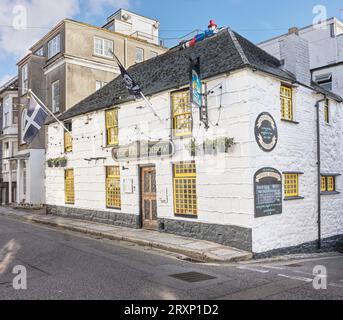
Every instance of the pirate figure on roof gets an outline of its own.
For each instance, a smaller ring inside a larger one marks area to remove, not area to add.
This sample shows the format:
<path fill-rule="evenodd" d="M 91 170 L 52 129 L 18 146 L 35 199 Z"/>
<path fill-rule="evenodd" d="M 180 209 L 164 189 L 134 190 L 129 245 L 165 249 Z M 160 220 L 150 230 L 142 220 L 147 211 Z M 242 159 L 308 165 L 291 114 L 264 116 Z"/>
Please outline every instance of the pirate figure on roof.
<path fill-rule="evenodd" d="M 219 30 L 217 24 L 213 21 L 215 20 L 210 20 L 209 27 L 208 25 L 208 30 L 205 30 L 204 33 L 199 34 L 197 35 L 191 40 L 184 43 L 183 43 L 181 48 L 184 49 L 194 46 L 197 42 L 200 42 L 206 39 L 207 38 L 212 36 L 219 32 Z"/>

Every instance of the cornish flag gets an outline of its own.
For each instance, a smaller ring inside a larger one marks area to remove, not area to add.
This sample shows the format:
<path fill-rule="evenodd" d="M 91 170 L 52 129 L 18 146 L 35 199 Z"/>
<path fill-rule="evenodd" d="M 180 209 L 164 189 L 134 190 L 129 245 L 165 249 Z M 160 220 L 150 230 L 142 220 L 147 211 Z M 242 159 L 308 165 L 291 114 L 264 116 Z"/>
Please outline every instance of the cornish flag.
<path fill-rule="evenodd" d="M 38 134 L 43 126 L 48 115 L 42 107 L 31 94 L 29 105 L 26 116 L 23 140 L 29 145 Z"/>

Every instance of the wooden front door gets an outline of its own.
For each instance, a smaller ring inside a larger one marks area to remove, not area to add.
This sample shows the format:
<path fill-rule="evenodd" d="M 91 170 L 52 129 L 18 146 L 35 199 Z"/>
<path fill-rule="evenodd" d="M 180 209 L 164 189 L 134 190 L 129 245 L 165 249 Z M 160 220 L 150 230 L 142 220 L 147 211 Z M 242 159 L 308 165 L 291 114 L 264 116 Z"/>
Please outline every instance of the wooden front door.
<path fill-rule="evenodd" d="M 142 210 L 142 223 L 144 229 L 154 230 L 158 230 L 157 221 L 157 208 L 156 185 L 156 172 L 155 167 L 145 167 L 141 169 L 141 196 L 142 202 L 141 206 Z"/>

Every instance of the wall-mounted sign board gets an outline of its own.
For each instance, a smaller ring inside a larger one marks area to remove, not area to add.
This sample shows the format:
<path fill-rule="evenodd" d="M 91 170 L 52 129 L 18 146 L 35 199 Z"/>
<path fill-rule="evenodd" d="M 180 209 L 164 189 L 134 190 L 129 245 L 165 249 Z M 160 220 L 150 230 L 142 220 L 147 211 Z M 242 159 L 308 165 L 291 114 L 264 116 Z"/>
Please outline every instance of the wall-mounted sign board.
<path fill-rule="evenodd" d="M 255 218 L 257 218 L 280 214 L 282 214 L 282 176 L 280 172 L 275 169 L 271 168 L 263 168 L 256 173 L 254 177 L 255 201 Z"/>
<path fill-rule="evenodd" d="M 112 153 L 113 159 L 116 161 L 124 161 L 137 160 L 151 158 L 156 158 L 169 157 L 173 155 L 175 151 L 175 147 L 172 141 L 159 141 L 155 142 L 151 141 L 138 141 L 128 145 L 124 146 L 120 146 L 113 148 Z"/>
<path fill-rule="evenodd" d="M 255 135 L 256 141 L 261 149 L 266 152 L 270 152 L 274 150 L 277 144 L 278 140 L 278 132 L 276 123 L 273 117 L 269 113 L 265 112 L 259 115 L 256 121 L 255 126 Z"/>

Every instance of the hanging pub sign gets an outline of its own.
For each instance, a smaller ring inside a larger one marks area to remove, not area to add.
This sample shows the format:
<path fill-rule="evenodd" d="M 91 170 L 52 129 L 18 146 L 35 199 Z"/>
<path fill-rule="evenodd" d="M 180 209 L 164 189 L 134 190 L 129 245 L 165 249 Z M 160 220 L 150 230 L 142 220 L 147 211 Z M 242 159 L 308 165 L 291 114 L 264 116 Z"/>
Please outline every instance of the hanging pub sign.
<path fill-rule="evenodd" d="M 201 81 L 201 72 L 200 57 L 195 60 L 191 60 L 191 67 L 190 78 L 191 82 L 190 87 L 190 95 L 191 105 L 195 107 L 199 108 L 200 121 L 204 123 L 206 129 L 208 126 L 208 119 L 207 98 L 207 94 L 203 94 L 203 85 Z"/>
<path fill-rule="evenodd" d="M 156 141 L 158 142 L 150 141 L 137 141 L 125 146 L 120 146 L 113 148 L 112 153 L 113 159 L 116 161 L 124 161 L 137 160 L 149 158 L 154 158 L 169 157 L 173 155 L 175 151 L 175 147 L 172 141 Z"/>
<path fill-rule="evenodd" d="M 274 150 L 277 144 L 278 140 L 278 132 L 276 123 L 273 117 L 269 113 L 265 112 L 259 115 L 256 121 L 255 126 L 255 137 L 258 144 L 261 149 L 266 152 L 270 152 Z"/>
<path fill-rule="evenodd" d="M 200 58 L 195 59 L 197 60 L 192 60 L 191 63 L 191 86 L 190 90 L 191 96 L 191 101 L 192 105 L 193 105 L 200 108 L 202 107 L 202 88 L 201 77 L 200 62 Z"/>
<path fill-rule="evenodd" d="M 271 168 L 263 168 L 256 173 L 254 177 L 255 201 L 255 218 L 257 218 L 280 214 L 282 214 L 282 176 L 280 172 L 275 169 Z"/>

